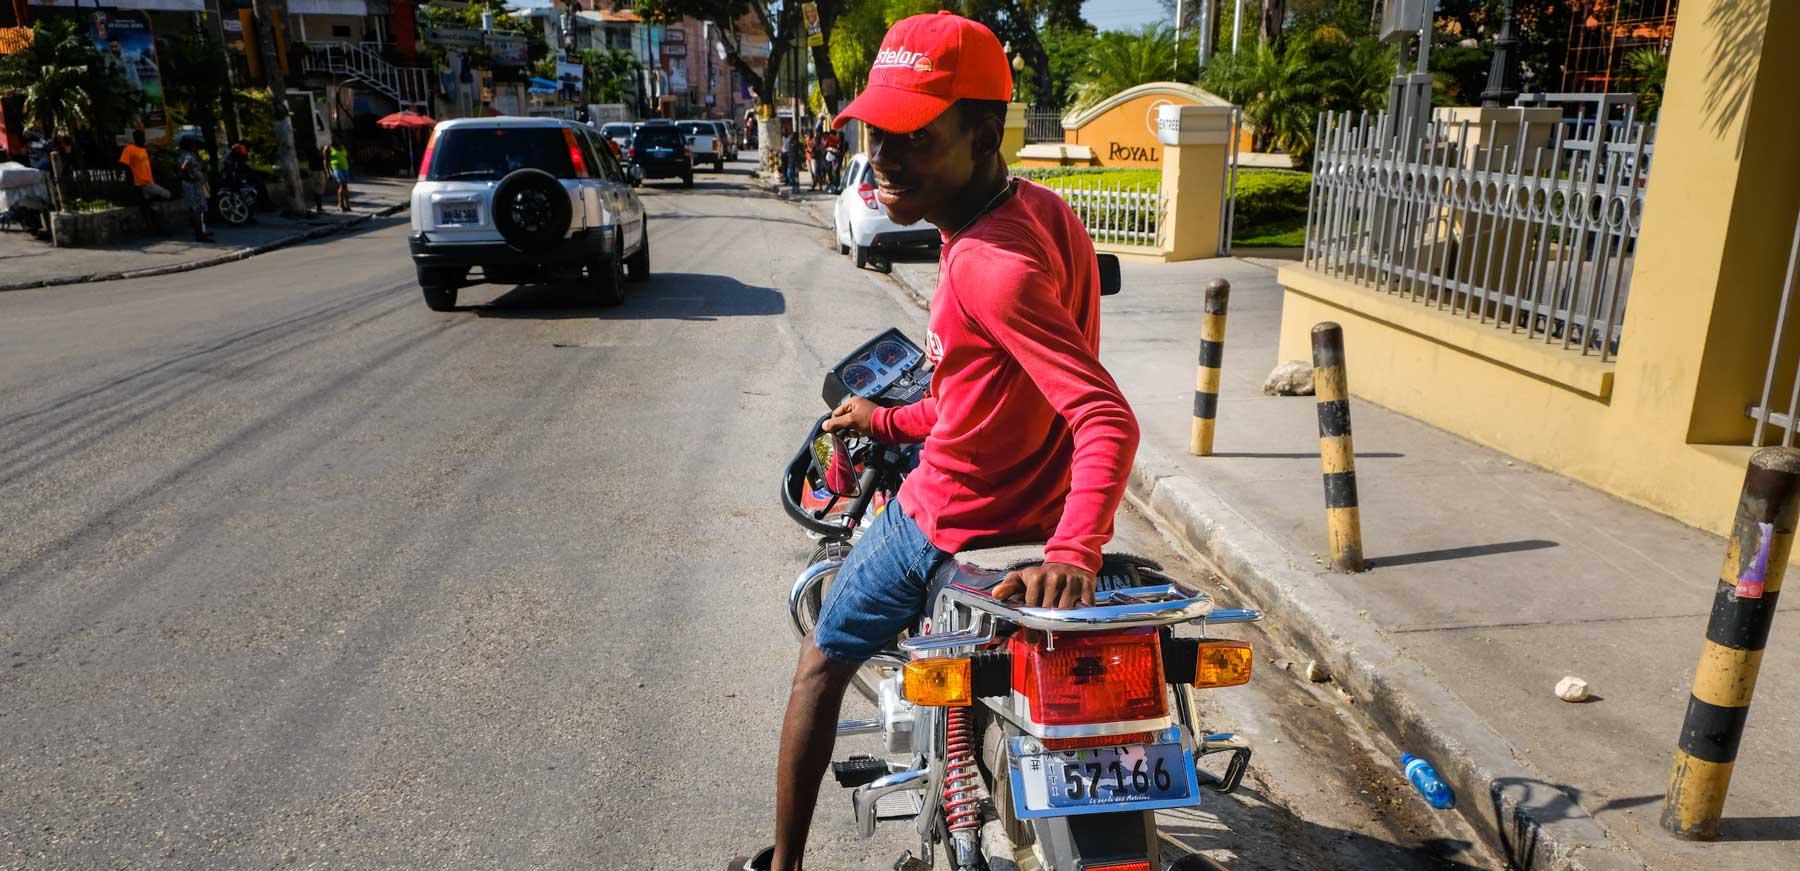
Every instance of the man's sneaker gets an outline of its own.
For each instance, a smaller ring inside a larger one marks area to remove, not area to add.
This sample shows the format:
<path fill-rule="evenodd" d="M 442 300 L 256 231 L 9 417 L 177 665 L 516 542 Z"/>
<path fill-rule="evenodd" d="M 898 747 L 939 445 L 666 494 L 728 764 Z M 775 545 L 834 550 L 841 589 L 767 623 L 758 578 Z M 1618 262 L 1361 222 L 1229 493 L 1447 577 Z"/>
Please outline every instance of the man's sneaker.
<path fill-rule="evenodd" d="M 754 857 L 735 857 L 727 866 L 727 871 L 768 871 L 772 867 L 774 847 L 770 846 L 756 853 Z"/>

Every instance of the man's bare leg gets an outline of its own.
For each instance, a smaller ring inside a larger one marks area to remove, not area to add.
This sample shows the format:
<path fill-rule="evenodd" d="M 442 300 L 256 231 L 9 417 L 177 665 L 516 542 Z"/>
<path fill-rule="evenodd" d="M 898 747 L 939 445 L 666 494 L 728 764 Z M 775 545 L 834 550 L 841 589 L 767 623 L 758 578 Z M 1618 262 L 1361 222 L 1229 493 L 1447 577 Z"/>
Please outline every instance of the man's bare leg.
<path fill-rule="evenodd" d="M 803 644 L 782 729 L 777 780 L 776 813 L 776 840 L 772 871 L 802 871 L 803 854 L 818 795 L 821 780 L 831 760 L 843 695 L 859 666 L 826 658 L 811 642 Z"/>

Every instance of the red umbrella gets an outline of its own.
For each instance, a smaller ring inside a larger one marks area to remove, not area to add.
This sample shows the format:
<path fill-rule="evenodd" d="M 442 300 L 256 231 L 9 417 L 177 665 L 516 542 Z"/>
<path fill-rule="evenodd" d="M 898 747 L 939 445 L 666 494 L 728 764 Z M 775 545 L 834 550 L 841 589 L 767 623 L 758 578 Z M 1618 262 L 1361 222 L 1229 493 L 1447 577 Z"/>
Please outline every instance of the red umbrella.
<path fill-rule="evenodd" d="M 398 130 L 433 129 L 438 122 L 428 116 L 410 111 L 401 111 L 383 117 L 376 122 L 383 129 Z M 407 138 L 409 153 L 409 166 L 416 172 L 417 166 L 413 159 L 413 138 L 409 131 Z"/>
<path fill-rule="evenodd" d="M 403 111 L 388 115 L 378 120 L 378 125 L 385 129 L 422 128 L 432 128 L 438 123 L 428 116 L 409 111 Z"/>

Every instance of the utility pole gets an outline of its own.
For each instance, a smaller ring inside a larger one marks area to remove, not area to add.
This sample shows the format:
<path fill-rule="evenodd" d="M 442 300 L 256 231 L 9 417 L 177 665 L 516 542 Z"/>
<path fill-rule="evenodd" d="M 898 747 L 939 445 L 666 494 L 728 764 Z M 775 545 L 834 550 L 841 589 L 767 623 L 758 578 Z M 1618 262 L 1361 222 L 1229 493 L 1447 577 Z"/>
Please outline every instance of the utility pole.
<path fill-rule="evenodd" d="M 306 213 L 306 201 L 286 93 L 284 77 L 271 49 L 273 23 L 281 13 L 281 0 L 254 0 L 256 33 L 252 35 L 261 65 L 268 80 L 271 97 L 271 110 L 278 160 L 289 187 L 288 202 L 283 204 L 283 213 L 292 215 Z"/>
<path fill-rule="evenodd" d="M 1184 17 L 1184 7 L 1183 0 L 1177 0 L 1175 19 L 1174 23 L 1175 27 L 1174 37 L 1175 41 L 1174 64 L 1175 72 L 1178 73 L 1181 53 L 1181 36 Z M 1206 0 L 1200 0 L 1203 4 Z"/>
<path fill-rule="evenodd" d="M 29 4 L 29 0 L 12 0 L 12 8 L 16 25 L 22 27 L 28 27 L 32 25 Z"/>
<path fill-rule="evenodd" d="M 1244 0 L 1235 0 L 1232 27 L 1232 51 L 1233 55 L 1238 54 L 1239 46 Z"/>

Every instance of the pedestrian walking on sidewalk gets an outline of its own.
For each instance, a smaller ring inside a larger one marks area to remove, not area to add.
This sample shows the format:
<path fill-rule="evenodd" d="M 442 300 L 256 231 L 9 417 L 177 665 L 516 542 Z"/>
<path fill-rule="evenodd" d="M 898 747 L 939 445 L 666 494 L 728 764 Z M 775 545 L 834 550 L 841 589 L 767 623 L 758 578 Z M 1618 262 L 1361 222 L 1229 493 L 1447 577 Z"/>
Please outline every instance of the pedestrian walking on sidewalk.
<path fill-rule="evenodd" d="M 183 138 L 180 144 L 180 159 L 178 170 L 181 179 L 182 195 L 189 214 L 190 223 L 197 242 L 213 242 L 215 237 L 206 230 L 205 219 L 209 197 L 205 163 L 199 151 L 199 140 L 191 136 Z"/>
<path fill-rule="evenodd" d="M 336 185 L 338 206 L 343 213 L 351 211 L 348 183 L 350 179 L 350 164 L 347 150 L 343 145 L 334 142 L 323 149 L 323 156 L 331 177 Z"/>
<path fill-rule="evenodd" d="M 165 201 L 172 198 L 171 192 L 154 182 L 150 159 L 145 148 L 145 133 L 143 129 L 137 129 L 132 132 L 132 142 L 126 145 L 120 154 L 119 163 L 126 165 L 131 173 L 141 211 L 147 226 L 159 235 L 166 232 L 152 203 L 156 201 Z"/>

